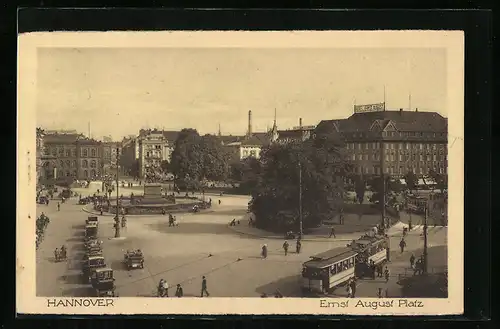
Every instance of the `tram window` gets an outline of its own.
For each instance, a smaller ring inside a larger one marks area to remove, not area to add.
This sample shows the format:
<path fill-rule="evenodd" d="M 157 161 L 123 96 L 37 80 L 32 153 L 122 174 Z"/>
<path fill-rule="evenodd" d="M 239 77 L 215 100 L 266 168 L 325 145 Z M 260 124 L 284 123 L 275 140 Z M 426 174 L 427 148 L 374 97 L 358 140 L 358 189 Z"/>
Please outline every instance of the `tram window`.
<path fill-rule="evenodd" d="M 350 258 L 349 261 L 349 266 L 350 268 L 354 267 L 354 258 Z"/>
<path fill-rule="evenodd" d="M 346 270 L 348 269 L 348 262 L 347 261 L 343 261 L 343 269 Z"/>
<path fill-rule="evenodd" d="M 334 264 L 331 268 L 331 274 L 334 275 L 337 273 L 337 269 L 335 265 Z"/>

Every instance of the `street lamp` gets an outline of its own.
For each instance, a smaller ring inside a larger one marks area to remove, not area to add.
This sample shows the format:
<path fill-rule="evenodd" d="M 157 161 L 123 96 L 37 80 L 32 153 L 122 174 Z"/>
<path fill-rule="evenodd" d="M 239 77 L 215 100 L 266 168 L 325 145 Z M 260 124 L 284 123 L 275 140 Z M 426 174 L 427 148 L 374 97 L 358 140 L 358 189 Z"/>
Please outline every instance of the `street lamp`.
<path fill-rule="evenodd" d="M 115 238 L 116 238 L 120 237 L 120 230 L 119 209 L 119 162 L 118 158 L 119 154 L 119 149 L 117 146 L 116 153 L 117 151 L 116 165 L 117 169 L 116 170 L 116 207 L 115 228 Z"/>

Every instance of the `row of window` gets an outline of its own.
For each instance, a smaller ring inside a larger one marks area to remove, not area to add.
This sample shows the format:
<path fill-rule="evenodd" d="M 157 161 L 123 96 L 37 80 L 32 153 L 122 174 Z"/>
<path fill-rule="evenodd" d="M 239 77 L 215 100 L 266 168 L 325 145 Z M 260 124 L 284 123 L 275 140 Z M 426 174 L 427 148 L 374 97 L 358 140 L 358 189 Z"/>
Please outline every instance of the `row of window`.
<path fill-rule="evenodd" d="M 431 167 L 432 166 L 427 166 L 428 170 L 422 163 L 419 167 L 415 166 L 411 166 L 405 167 L 402 166 L 398 168 L 396 167 L 386 167 L 384 173 L 394 175 L 400 174 L 398 175 L 403 175 L 411 171 L 416 174 L 424 174 L 428 173 L 430 168 L 431 168 L 436 172 L 440 174 L 447 174 L 447 167 L 441 165 L 439 166 L 435 164 Z M 356 167 L 354 172 L 361 174 L 380 174 L 380 167 Z"/>
<path fill-rule="evenodd" d="M 100 175 L 100 171 L 96 170 L 93 169 L 89 171 L 85 170 L 82 173 L 83 177 L 87 178 L 90 177 L 95 177 Z M 60 175 L 68 177 L 78 177 L 77 175 L 77 171 L 75 170 L 71 171 L 63 171 L 59 174 L 57 175 Z M 53 173 L 48 173 L 46 174 L 50 175 Z"/>
<path fill-rule="evenodd" d="M 354 267 L 355 265 L 355 261 L 354 257 L 334 264 L 330 266 L 330 274 L 333 275 L 337 274 L 341 272 L 349 269 Z"/>
<path fill-rule="evenodd" d="M 406 154 L 405 155 L 401 154 L 398 156 L 394 154 L 385 154 L 385 161 L 417 161 L 447 161 L 447 155 L 439 155 L 439 156 L 435 154 L 431 155 L 427 155 L 419 154 L 421 155 L 413 154 L 410 155 Z M 372 154 L 371 156 L 368 154 L 353 154 L 349 156 L 350 160 L 354 161 L 358 160 L 359 161 L 366 161 L 370 160 L 375 161 L 380 161 L 380 154 Z"/>
<path fill-rule="evenodd" d="M 64 161 L 65 160 L 60 160 L 59 165 L 60 168 L 76 168 L 77 166 L 77 161 L 75 160 L 71 160 L 73 161 L 68 160 Z M 89 167 L 89 161 L 86 160 L 82 160 L 81 163 L 81 167 L 85 168 Z M 90 168 L 97 168 L 97 161 L 95 160 L 91 160 L 90 163 Z M 47 162 L 43 165 L 46 167 L 49 167 L 49 162 Z"/>
<path fill-rule="evenodd" d="M 76 157 L 77 155 L 76 148 L 67 149 L 63 148 L 58 148 L 54 147 L 52 148 L 46 147 L 44 151 L 45 156 L 46 155 L 50 155 L 64 157 L 62 156 L 71 157 Z M 99 154 L 96 148 L 89 149 L 85 148 L 81 149 L 81 156 L 85 157 L 92 156 L 90 157 L 95 157 Z"/>
<path fill-rule="evenodd" d="M 445 150 L 445 144 L 427 143 L 384 143 L 384 148 L 388 150 L 389 149 L 399 149 L 401 150 L 405 149 L 407 150 L 414 149 L 425 150 L 423 149 L 432 150 Z M 354 150 L 358 149 L 359 150 L 366 149 L 364 150 L 373 149 L 380 149 L 380 143 L 376 142 L 370 143 L 346 143 L 346 148 Z"/>
<path fill-rule="evenodd" d="M 432 137 L 434 138 L 439 137 L 444 137 L 448 134 L 446 133 L 442 133 L 420 132 L 398 132 L 393 131 L 389 132 L 382 132 L 382 136 L 385 137 L 429 137 L 427 138 Z M 362 138 L 368 136 L 367 133 L 353 133 L 352 136 L 354 138 Z M 369 133 L 370 135 L 373 133 Z"/>
<path fill-rule="evenodd" d="M 252 150 L 248 151 L 249 150 L 243 150 L 243 156 L 246 157 L 250 156 L 252 157 L 256 157 L 257 155 L 257 154 L 256 150 Z"/>

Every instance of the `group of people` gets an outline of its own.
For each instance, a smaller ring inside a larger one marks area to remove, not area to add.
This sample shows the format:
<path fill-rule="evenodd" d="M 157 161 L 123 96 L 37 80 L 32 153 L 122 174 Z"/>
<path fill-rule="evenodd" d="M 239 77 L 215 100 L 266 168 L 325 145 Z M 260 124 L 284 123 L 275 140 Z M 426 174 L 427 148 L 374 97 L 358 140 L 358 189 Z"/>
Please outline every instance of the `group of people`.
<path fill-rule="evenodd" d="M 163 279 L 161 279 L 158 285 L 158 296 L 161 297 L 169 297 L 168 291 L 169 289 L 169 285 L 167 281 Z M 207 281 L 205 276 L 202 276 L 201 292 L 200 297 L 209 297 L 210 295 L 207 289 Z M 176 288 L 175 297 L 179 297 L 179 298 L 184 296 L 183 289 L 183 288 L 180 283 L 175 286 L 177 287 Z"/>
<path fill-rule="evenodd" d="M 42 212 L 40 216 L 37 218 L 36 223 L 36 246 L 37 250 L 40 244 L 43 239 L 45 230 L 50 222 L 50 219 Z"/>
<path fill-rule="evenodd" d="M 413 253 L 410 257 L 410 265 L 414 272 L 414 275 L 421 274 L 423 274 L 424 270 L 424 257 L 422 254 L 417 261 Z"/>
<path fill-rule="evenodd" d="M 264 244 L 261 249 L 261 255 L 263 259 L 266 259 L 268 255 L 268 248 L 267 244 Z M 286 242 L 286 239 L 282 246 L 285 255 L 287 257 L 290 246 L 287 240 Z M 296 253 L 299 254 L 301 250 L 301 241 L 300 237 L 299 237 L 296 242 Z"/>
<path fill-rule="evenodd" d="M 66 245 L 62 245 L 60 249 L 58 248 L 57 247 L 54 251 L 54 257 L 56 262 L 63 261 L 67 259 L 67 250 L 65 246 Z"/>

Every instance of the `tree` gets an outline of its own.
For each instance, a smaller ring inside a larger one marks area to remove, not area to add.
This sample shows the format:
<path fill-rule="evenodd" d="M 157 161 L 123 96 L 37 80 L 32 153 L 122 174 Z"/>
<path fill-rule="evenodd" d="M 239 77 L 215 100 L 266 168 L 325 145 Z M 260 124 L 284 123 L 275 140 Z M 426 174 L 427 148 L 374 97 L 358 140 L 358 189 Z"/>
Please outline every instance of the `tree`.
<path fill-rule="evenodd" d="M 175 181 L 200 180 L 202 175 L 201 169 L 202 163 L 200 136 L 196 130 L 191 128 L 186 128 L 181 130 L 175 143 L 171 158 L 171 164 L 170 168 L 175 177 Z M 183 185 L 179 181 L 179 185 Z"/>
<path fill-rule="evenodd" d="M 446 190 L 448 185 L 447 176 L 446 174 L 440 174 L 434 170 L 431 169 L 429 172 L 429 176 L 433 179 L 436 184 L 436 188 L 438 188 L 443 194 L 445 190 Z"/>
<path fill-rule="evenodd" d="M 355 186 L 356 197 L 359 203 L 362 204 L 364 200 L 364 197 L 366 189 L 366 181 L 364 176 L 362 175 L 358 175 L 354 178 Z"/>
<path fill-rule="evenodd" d="M 253 195 L 251 209 L 256 216 L 256 223 L 257 227 L 276 231 L 297 230 L 299 226 L 299 168 L 301 168 L 302 178 L 302 206 L 303 228 L 316 227 L 322 220 L 331 218 L 335 212 L 339 211 L 343 202 L 343 183 L 346 172 L 345 154 L 343 148 L 343 143 L 337 134 L 322 133 L 304 142 L 292 142 L 284 145 L 276 144 L 271 145 L 261 151 L 261 169 L 258 176 L 259 180 Z"/>
<path fill-rule="evenodd" d="M 205 135 L 200 139 L 201 159 L 201 177 L 204 179 L 219 181 L 225 180 L 228 176 L 229 172 L 229 155 L 224 148 L 216 136 L 210 135 Z"/>
<path fill-rule="evenodd" d="M 407 187 L 410 191 L 411 193 L 416 188 L 418 181 L 418 179 L 416 175 L 411 171 L 409 171 L 404 177 L 406 184 Z"/>
<path fill-rule="evenodd" d="M 164 173 L 167 173 L 168 172 L 170 168 L 170 164 L 169 164 L 168 160 L 162 160 L 160 164 L 160 167 Z"/>

